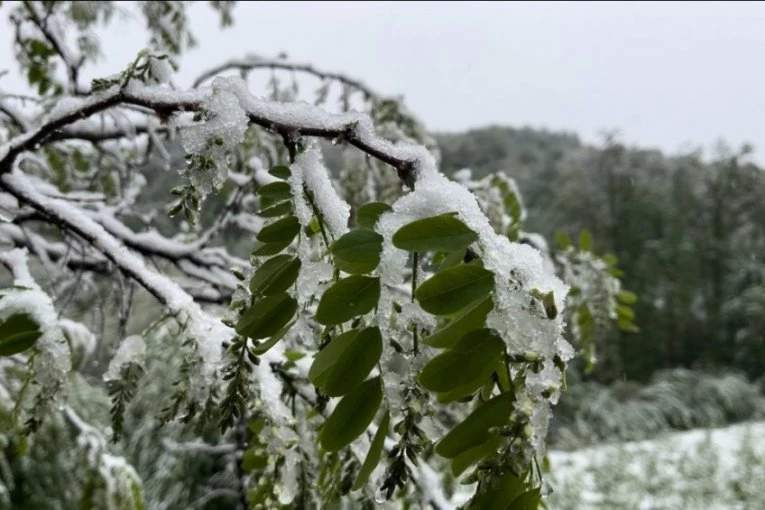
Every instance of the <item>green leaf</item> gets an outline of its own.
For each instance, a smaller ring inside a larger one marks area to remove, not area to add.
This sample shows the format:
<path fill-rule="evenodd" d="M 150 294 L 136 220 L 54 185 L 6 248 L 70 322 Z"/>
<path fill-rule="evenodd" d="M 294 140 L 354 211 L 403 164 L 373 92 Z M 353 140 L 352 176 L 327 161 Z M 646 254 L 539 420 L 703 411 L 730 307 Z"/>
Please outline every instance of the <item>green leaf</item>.
<path fill-rule="evenodd" d="M 487 457 L 493 454 L 501 447 L 505 440 L 501 437 L 495 435 L 490 437 L 487 441 L 479 445 L 464 451 L 452 459 L 451 464 L 451 471 L 453 476 L 458 477 L 469 467 Z"/>
<path fill-rule="evenodd" d="M 453 319 L 447 324 L 433 334 L 423 339 L 424 344 L 437 348 L 447 348 L 451 347 L 463 336 L 470 331 L 484 327 L 486 318 L 488 314 L 493 308 L 493 300 L 489 297 L 478 302 L 474 306 L 466 308 L 459 316 Z"/>
<path fill-rule="evenodd" d="M 310 221 L 309 225 L 306 228 L 306 233 L 309 237 L 313 234 L 318 234 L 321 230 L 321 225 L 317 217 L 313 216 Z"/>
<path fill-rule="evenodd" d="M 271 218 L 272 217 L 279 217 L 288 214 L 292 211 L 292 205 L 291 201 L 284 201 L 274 205 L 261 210 L 255 214 L 259 215 L 258 216 Z"/>
<path fill-rule="evenodd" d="M 274 182 L 258 187 L 257 194 L 261 197 L 276 201 L 288 200 L 292 198 L 290 185 L 285 182 Z"/>
<path fill-rule="evenodd" d="M 284 353 L 284 357 L 289 361 L 297 361 L 305 357 L 307 353 L 296 351 L 285 351 Z"/>
<path fill-rule="evenodd" d="M 321 325 L 332 325 L 339 324 L 370 311 L 377 305 L 380 294 L 380 278 L 357 275 L 352 275 L 337 282 L 323 293 L 316 311 L 315 318 Z"/>
<path fill-rule="evenodd" d="M 498 361 L 497 368 L 495 371 L 497 376 L 497 385 L 501 391 L 505 392 L 513 390 L 513 387 L 510 378 L 509 369 L 506 357 L 502 356 Z"/>
<path fill-rule="evenodd" d="M 348 232 L 334 242 L 330 249 L 336 266 L 347 273 L 356 274 L 368 273 L 376 268 L 379 263 L 383 237 L 372 230 L 359 229 Z"/>
<path fill-rule="evenodd" d="M 554 292 L 550 291 L 543 295 L 542 301 L 547 317 L 552 320 L 556 318 L 558 314 L 558 311 L 555 303 Z"/>
<path fill-rule="evenodd" d="M 607 273 L 617 278 L 620 278 L 624 276 L 624 272 L 617 268 L 611 267 L 607 269 Z"/>
<path fill-rule="evenodd" d="M 629 322 L 633 321 L 635 317 L 634 312 L 629 306 L 623 305 L 617 305 L 617 314 L 618 318 L 623 319 Z"/>
<path fill-rule="evenodd" d="M 22 313 L 17 313 L 9 317 L 0 323 L 0 356 L 11 356 L 31 348 L 42 335 L 38 325 L 29 315 Z"/>
<path fill-rule="evenodd" d="M 608 254 L 604 254 L 601 258 L 607 265 L 612 267 L 617 265 L 618 263 L 618 259 L 615 254 L 610 253 L 606 253 Z"/>
<path fill-rule="evenodd" d="M 83 154 L 80 150 L 74 149 L 71 155 L 73 167 L 80 172 L 86 172 L 90 167 L 89 163 Z"/>
<path fill-rule="evenodd" d="M 510 415 L 515 394 L 511 392 L 505 392 L 495 397 L 478 407 L 464 420 L 451 429 L 436 445 L 435 450 L 441 456 L 447 458 L 453 458 L 473 448 L 480 446 L 492 437 L 489 431 L 491 427 L 506 425 Z"/>
<path fill-rule="evenodd" d="M 300 229 L 298 219 L 294 216 L 287 216 L 276 221 L 262 228 L 256 237 L 259 242 L 266 243 L 278 243 L 291 242 L 297 235 Z"/>
<path fill-rule="evenodd" d="M 509 504 L 513 502 L 519 495 L 523 493 L 527 483 L 508 470 L 493 486 L 489 487 L 487 491 L 475 496 L 471 501 L 467 507 L 470 510 L 505 510 L 509 508 Z"/>
<path fill-rule="evenodd" d="M 342 398 L 331 415 L 326 421 L 319 435 L 321 447 L 330 452 L 337 451 L 349 444 L 367 429 L 378 410 L 382 399 L 382 391 L 380 377 L 375 377 L 364 382 Z"/>
<path fill-rule="evenodd" d="M 258 345 L 252 349 L 253 353 L 257 355 L 261 355 L 265 353 L 273 347 L 280 340 L 281 340 L 294 324 L 294 321 L 287 324 L 283 327 L 275 334 L 266 341 Z"/>
<path fill-rule="evenodd" d="M 561 249 L 565 250 L 572 244 L 571 240 L 568 234 L 562 231 L 560 231 L 555 234 L 555 238 Z"/>
<path fill-rule="evenodd" d="M 456 390 L 463 396 L 471 394 L 483 385 L 496 368 L 496 362 L 504 349 L 504 342 L 490 330 L 485 328 L 470 332 L 462 337 L 453 348 L 431 359 L 423 368 L 418 379 L 424 388 L 436 392 L 451 392 Z"/>
<path fill-rule="evenodd" d="M 283 291 L 282 293 L 266 297 L 254 303 L 242 316 L 237 324 L 235 329 L 238 334 L 254 339 L 266 338 L 276 334 L 288 323 L 297 310 L 297 301 Z"/>
<path fill-rule="evenodd" d="M 541 492 L 539 488 L 535 489 L 529 490 L 521 494 L 513 500 L 511 504 L 504 510 L 537 510 L 541 502 Z"/>
<path fill-rule="evenodd" d="M 361 467 L 357 478 L 352 488 L 353 491 L 360 489 L 366 484 L 370 476 L 379 463 L 381 458 L 384 446 L 384 441 L 386 437 L 389 425 L 390 415 L 386 412 L 376 432 L 366 457 Z"/>
<path fill-rule="evenodd" d="M 289 167 L 282 165 L 276 165 L 269 170 L 268 173 L 273 176 L 277 178 L 285 180 L 289 178 L 291 174 Z"/>
<path fill-rule="evenodd" d="M 587 229 L 583 229 L 580 233 L 579 240 L 580 250 L 589 252 L 592 251 L 592 237 L 591 232 Z"/>
<path fill-rule="evenodd" d="M 354 329 L 338 335 L 334 338 L 321 350 L 316 355 L 308 373 L 308 377 L 311 383 L 320 388 L 324 386 L 331 372 L 331 370 L 347 347 L 359 333 L 359 330 Z"/>
<path fill-rule="evenodd" d="M 346 394 L 365 379 L 378 362 L 382 352 L 382 338 L 378 327 L 369 327 L 362 330 L 349 342 L 340 354 L 336 362 L 332 367 L 326 379 L 324 386 L 324 392 L 330 396 L 341 396 Z"/>
<path fill-rule="evenodd" d="M 622 331 L 629 333 L 639 333 L 640 329 L 636 325 L 629 321 L 618 317 L 617 322 L 617 327 Z"/>
<path fill-rule="evenodd" d="M 296 281 L 301 265 L 301 261 L 295 257 L 287 255 L 277 255 L 264 263 L 254 274 L 250 282 L 250 289 L 253 295 L 271 295 L 285 291 Z"/>
<path fill-rule="evenodd" d="M 359 226 L 364 228 L 373 229 L 380 216 L 384 213 L 393 210 L 388 204 L 380 202 L 372 202 L 360 206 L 356 215 L 356 219 Z"/>
<path fill-rule="evenodd" d="M 425 311 L 437 315 L 446 315 L 456 312 L 480 299 L 485 298 L 494 287 L 494 274 L 475 264 L 466 264 L 457 266 L 440 271 L 417 288 L 415 295 L 420 305 Z"/>
<path fill-rule="evenodd" d="M 477 234 L 469 228 L 461 221 L 454 216 L 457 213 L 448 213 L 415 221 L 402 227 L 394 234 L 392 240 L 395 247 L 412 252 L 441 251 L 451 252 L 464 249 L 477 239 Z"/>
<path fill-rule="evenodd" d="M 620 302 L 626 305 L 630 305 L 636 303 L 638 299 L 636 294 L 632 292 L 625 290 L 620 290 L 616 295 L 616 299 Z"/>
<path fill-rule="evenodd" d="M 464 248 L 463 250 L 459 250 L 446 254 L 442 260 L 439 265 L 439 270 L 441 270 L 455 266 L 462 262 L 465 257 L 466 251 Z"/>
<path fill-rule="evenodd" d="M 268 454 L 261 448 L 250 448 L 244 454 L 242 460 L 242 467 L 246 472 L 250 472 L 259 469 L 265 468 L 268 464 Z"/>
<path fill-rule="evenodd" d="M 292 241 L 288 239 L 278 242 L 264 243 L 260 244 L 252 251 L 252 255 L 259 256 L 269 256 L 274 255 L 280 252 L 290 245 Z"/>

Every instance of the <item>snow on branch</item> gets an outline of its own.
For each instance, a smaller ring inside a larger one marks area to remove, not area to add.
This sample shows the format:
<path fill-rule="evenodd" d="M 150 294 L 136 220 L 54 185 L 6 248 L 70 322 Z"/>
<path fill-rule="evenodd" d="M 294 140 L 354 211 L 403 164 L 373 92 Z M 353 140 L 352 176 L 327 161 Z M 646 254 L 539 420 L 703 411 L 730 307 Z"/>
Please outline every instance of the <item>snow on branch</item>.
<path fill-rule="evenodd" d="M 190 335 L 197 340 L 202 357 L 210 363 L 210 370 L 219 361 L 222 341 L 232 336 L 232 331 L 217 320 L 203 312 L 190 295 L 168 276 L 156 272 L 148 268 L 140 257 L 128 250 L 125 245 L 108 232 L 100 225 L 76 206 L 60 199 L 47 197 L 38 191 L 31 182 L 19 169 L 11 173 L 5 173 L 0 178 L 0 186 L 22 203 L 28 204 L 49 218 L 51 222 L 80 236 L 100 252 L 125 274 L 135 280 L 164 305 L 183 322 L 189 323 Z"/>
<path fill-rule="evenodd" d="M 296 140 L 299 136 L 315 137 L 347 142 L 364 152 L 394 167 L 402 178 L 409 178 L 417 165 L 417 160 L 428 154 L 427 149 L 414 145 L 396 145 L 375 134 L 371 120 L 365 115 L 355 112 L 332 114 L 305 102 L 279 103 L 255 97 L 247 91 L 242 81 L 234 78 L 219 78 L 215 81 L 236 95 L 251 122 L 279 134 L 287 140 Z M 126 105 L 142 106 L 151 109 L 161 117 L 168 118 L 172 113 L 196 111 L 201 108 L 203 100 L 210 94 L 209 88 L 190 91 L 175 91 L 154 86 L 147 86 L 133 81 L 123 87 L 115 85 L 106 91 L 84 99 L 70 98 L 51 113 L 40 127 L 14 138 L 0 147 L 0 174 L 11 171 L 13 161 L 23 152 L 34 150 L 54 136 L 61 140 L 60 131 L 70 124 L 117 106 Z"/>
<path fill-rule="evenodd" d="M 15 126 L 22 131 L 26 131 L 30 129 L 30 127 L 22 112 L 19 111 L 7 101 L 7 95 L 0 93 L 0 113 L 8 117 Z"/>
<path fill-rule="evenodd" d="M 38 257 L 45 258 L 54 263 L 61 262 L 73 270 L 81 269 L 94 272 L 108 272 L 110 263 L 100 254 L 83 254 L 71 253 L 72 249 L 64 243 L 49 241 L 38 234 L 24 229 L 18 225 L 11 223 L 0 223 L 0 240 L 12 243 L 17 247 L 26 248 Z"/>

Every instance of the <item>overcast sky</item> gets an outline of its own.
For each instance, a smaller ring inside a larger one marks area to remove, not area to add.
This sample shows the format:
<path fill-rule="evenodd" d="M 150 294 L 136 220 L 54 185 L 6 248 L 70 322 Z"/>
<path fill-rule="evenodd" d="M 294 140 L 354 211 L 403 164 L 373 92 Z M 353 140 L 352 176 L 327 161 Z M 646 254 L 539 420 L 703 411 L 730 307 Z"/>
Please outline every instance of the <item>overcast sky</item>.
<path fill-rule="evenodd" d="M 433 130 L 454 131 L 494 124 L 574 131 L 587 141 L 595 141 L 602 129 L 619 129 L 625 142 L 676 152 L 700 145 L 708 150 L 721 136 L 736 146 L 747 141 L 757 146 L 757 160 L 764 160 L 765 145 L 765 3 L 734 2 L 578 3 L 445 3 L 242 2 L 235 10 L 235 27 L 220 31 L 217 18 L 201 1 L 190 10 L 193 27 L 201 45 L 184 56 L 178 83 L 187 84 L 202 70 L 225 59 L 251 52 L 271 57 L 285 51 L 290 58 L 354 75 L 384 94 L 404 94 L 406 104 Z M 104 52 L 108 57 L 93 72 L 104 76 L 121 70 L 146 41 L 139 22 L 126 23 L 104 35 Z M 5 36 L 5 47 L 0 49 L 0 68 L 6 67 L 10 38 Z M 0 80 L 0 87 L 7 90 L 12 83 L 8 78 Z"/>

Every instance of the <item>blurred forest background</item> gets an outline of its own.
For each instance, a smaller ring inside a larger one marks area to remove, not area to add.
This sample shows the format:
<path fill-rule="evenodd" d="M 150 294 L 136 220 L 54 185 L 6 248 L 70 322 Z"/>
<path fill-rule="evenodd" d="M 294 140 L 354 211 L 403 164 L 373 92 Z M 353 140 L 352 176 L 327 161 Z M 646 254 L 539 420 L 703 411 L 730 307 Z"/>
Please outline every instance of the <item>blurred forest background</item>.
<path fill-rule="evenodd" d="M 583 227 L 592 231 L 597 253 L 613 252 L 618 258 L 625 287 L 641 296 L 635 312 L 641 331 L 635 335 L 614 333 L 601 340 L 599 361 L 592 378 L 605 384 L 620 380 L 646 382 L 660 369 L 687 368 L 708 370 L 735 369 L 754 379 L 765 373 L 765 172 L 747 158 L 750 148 L 731 149 L 721 142 L 706 164 L 700 153 L 671 157 L 655 151 L 624 147 L 614 135 L 606 135 L 601 147 L 584 146 L 575 135 L 513 128 L 492 127 L 463 133 L 438 136 L 445 174 L 470 166 L 478 177 L 492 171 L 504 171 L 516 179 L 529 213 L 525 229 L 553 239 L 559 228 L 574 237 Z"/>

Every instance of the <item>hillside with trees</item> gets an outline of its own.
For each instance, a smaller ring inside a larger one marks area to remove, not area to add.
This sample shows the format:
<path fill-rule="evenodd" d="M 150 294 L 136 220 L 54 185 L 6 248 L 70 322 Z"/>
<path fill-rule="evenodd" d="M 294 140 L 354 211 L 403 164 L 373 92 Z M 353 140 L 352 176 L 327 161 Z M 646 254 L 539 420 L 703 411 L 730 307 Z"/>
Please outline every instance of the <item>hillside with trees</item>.
<path fill-rule="evenodd" d="M 706 158 L 699 152 L 670 157 L 658 151 L 624 146 L 613 136 L 607 136 L 599 148 L 582 144 L 574 135 L 522 129 L 492 127 L 463 133 L 437 136 L 446 173 L 469 167 L 478 175 L 501 170 L 516 180 L 529 212 L 527 228 L 553 239 L 557 231 L 574 235 L 585 227 L 592 232 L 596 251 L 616 255 L 625 286 L 640 295 L 634 308 L 640 330 L 636 335 L 612 331 L 601 339 L 600 360 L 592 376 L 603 383 L 622 379 L 644 381 L 657 371 L 676 367 L 712 371 L 736 369 L 755 381 L 765 373 L 765 202 L 765 172 L 748 157 L 749 148 L 733 149 L 722 143 Z"/>

